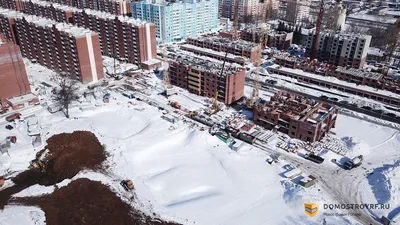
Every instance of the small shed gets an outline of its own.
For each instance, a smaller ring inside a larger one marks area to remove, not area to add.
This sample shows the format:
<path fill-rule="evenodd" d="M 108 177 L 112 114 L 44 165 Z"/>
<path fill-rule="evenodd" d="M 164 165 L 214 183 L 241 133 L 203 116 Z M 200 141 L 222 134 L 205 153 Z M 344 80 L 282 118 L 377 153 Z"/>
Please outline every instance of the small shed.
<path fill-rule="evenodd" d="M 40 135 L 33 137 L 32 140 L 32 145 L 34 148 L 39 147 L 42 145 L 42 140 Z"/>
<path fill-rule="evenodd" d="M 170 114 L 164 114 L 166 115 L 162 115 L 161 118 L 165 120 L 174 124 L 175 123 L 179 121 L 179 118 Z"/>
<path fill-rule="evenodd" d="M 299 184 L 306 188 L 310 187 L 314 185 L 315 185 L 317 178 L 311 175 L 310 176 L 302 178 L 299 182 Z"/>
<path fill-rule="evenodd" d="M 232 150 L 237 151 L 244 146 L 244 142 L 239 140 L 235 140 L 233 145 L 232 146 Z"/>
<path fill-rule="evenodd" d="M 232 140 L 230 136 L 225 132 L 217 132 L 216 135 L 219 139 L 228 144 L 232 142 Z"/>

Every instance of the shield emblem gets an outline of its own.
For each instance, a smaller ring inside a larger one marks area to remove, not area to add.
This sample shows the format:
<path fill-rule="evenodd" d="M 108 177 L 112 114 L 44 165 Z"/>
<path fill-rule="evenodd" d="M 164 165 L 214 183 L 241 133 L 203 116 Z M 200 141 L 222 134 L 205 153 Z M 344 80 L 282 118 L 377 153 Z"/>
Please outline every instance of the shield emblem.
<path fill-rule="evenodd" d="M 317 215 L 319 208 L 318 204 L 310 202 L 306 202 L 308 203 L 304 203 L 305 212 L 308 216 L 312 217 L 316 215 Z"/>

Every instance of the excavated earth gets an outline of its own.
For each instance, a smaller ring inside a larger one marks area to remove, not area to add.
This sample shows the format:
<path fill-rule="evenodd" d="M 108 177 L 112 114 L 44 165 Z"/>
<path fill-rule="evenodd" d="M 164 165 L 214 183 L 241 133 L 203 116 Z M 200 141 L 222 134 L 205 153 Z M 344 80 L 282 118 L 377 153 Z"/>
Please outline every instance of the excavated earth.
<path fill-rule="evenodd" d="M 21 203 L 25 205 L 39 205 L 41 209 L 45 212 L 47 225 L 52 225 L 97 224 L 112 225 L 116 224 L 143 225 L 147 224 L 156 225 L 162 224 L 167 225 L 174 225 L 177 223 L 168 222 L 164 222 L 158 219 L 151 218 L 137 210 L 131 208 L 128 204 L 124 202 L 117 196 L 106 186 L 99 182 L 90 180 L 85 178 L 81 178 L 73 181 L 66 186 L 55 190 L 52 194 L 39 197 L 17 198 L 12 200 L 12 202 Z"/>
<path fill-rule="evenodd" d="M 175 224 L 152 219 L 139 211 L 132 208 L 101 183 L 85 179 L 77 179 L 66 186 L 55 190 L 52 194 L 43 196 L 27 198 L 12 198 L 12 195 L 18 193 L 24 189 L 36 184 L 48 186 L 56 184 L 66 179 L 72 178 L 81 171 L 85 169 L 92 170 L 98 170 L 102 169 L 102 163 L 106 160 L 107 156 L 104 148 L 93 133 L 86 131 L 76 131 L 72 133 L 63 133 L 55 135 L 47 140 L 48 145 L 44 148 L 50 150 L 45 162 L 46 169 L 44 173 L 34 169 L 27 170 L 12 178 L 14 185 L 5 189 L 0 191 L 0 211 L 8 202 L 27 205 L 39 205 L 46 214 L 46 223 L 50 225 L 63 224 L 171 224 Z"/>

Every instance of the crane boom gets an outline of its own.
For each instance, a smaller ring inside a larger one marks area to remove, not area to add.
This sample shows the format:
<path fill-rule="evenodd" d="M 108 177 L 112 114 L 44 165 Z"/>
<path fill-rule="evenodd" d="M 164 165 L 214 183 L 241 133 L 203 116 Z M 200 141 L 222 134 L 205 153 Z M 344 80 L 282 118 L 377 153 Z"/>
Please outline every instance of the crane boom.
<path fill-rule="evenodd" d="M 310 59 L 313 60 L 317 58 L 318 52 L 318 47 L 319 37 L 322 26 L 323 19 L 324 13 L 324 2 L 325 1 L 321 0 L 320 9 L 317 20 L 316 24 L 316 28 L 311 51 L 310 55 Z"/>

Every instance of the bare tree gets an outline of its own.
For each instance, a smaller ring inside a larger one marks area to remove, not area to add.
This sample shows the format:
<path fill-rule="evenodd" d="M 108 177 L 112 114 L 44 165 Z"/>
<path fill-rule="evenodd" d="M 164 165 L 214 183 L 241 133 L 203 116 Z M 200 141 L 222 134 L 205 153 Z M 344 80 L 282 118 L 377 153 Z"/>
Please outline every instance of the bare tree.
<path fill-rule="evenodd" d="M 72 101 L 76 99 L 77 98 L 78 84 L 78 80 L 71 75 L 70 74 L 61 72 L 62 73 L 56 73 L 56 74 L 53 78 L 54 82 L 57 84 L 58 88 L 55 92 L 53 96 L 53 100 L 54 100 L 63 108 L 66 118 L 69 118 L 69 107 Z"/>

